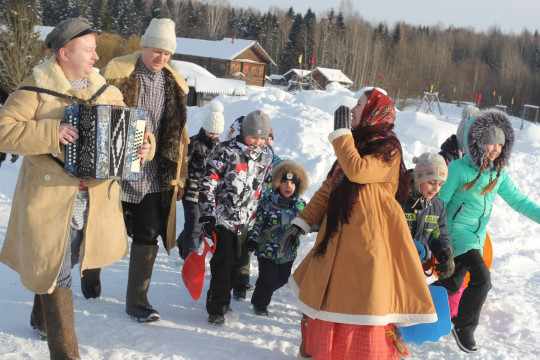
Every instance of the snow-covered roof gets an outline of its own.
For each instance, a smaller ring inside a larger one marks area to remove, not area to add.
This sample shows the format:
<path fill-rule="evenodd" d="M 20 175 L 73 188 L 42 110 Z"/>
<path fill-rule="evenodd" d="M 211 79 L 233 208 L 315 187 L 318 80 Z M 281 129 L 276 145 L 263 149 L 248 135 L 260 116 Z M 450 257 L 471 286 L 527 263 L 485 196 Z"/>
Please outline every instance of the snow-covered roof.
<path fill-rule="evenodd" d="M 272 80 L 280 80 L 284 79 L 284 76 L 282 75 L 276 74 L 272 74 L 268 77 Z"/>
<path fill-rule="evenodd" d="M 171 60 L 170 63 L 174 70 L 183 76 L 189 86 L 194 88 L 196 92 L 202 93 L 234 95 L 242 96 L 246 94 L 246 84 L 244 81 L 238 80 L 218 78 L 199 65 L 190 62 L 175 60 Z"/>
<path fill-rule="evenodd" d="M 39 40 L 44 41 L 46 37 L 54 28 L 55 27 L 49 26 L 45 26 L 37 25 L 35 26 L 34 27 L 34 31 L 39 32 L 40 36 L 39 35 Z"/>
<path fill-rule="evenodd" d="M 184 78 L 189 86 L 195 86 L 195 79 L 198 77 L 213 78 L 217 78 L 208 71 L 202 67 L 196 64 L 190 62 L 184 61 L 174 60 L 170 60 L 170 64 L 173 68 L 176 71 Z"/>
<path fill-rule="evenodd" d="M 246 85 L 245 81 L 240 80 L 217 78 L 211 78 L 197 77 L 195 85 L 195 91 L 198 92 L 212 94 L 220 94 L 242 96 L 246 96 Z"/>
<path fill-rule="evenodd" d="M 348 78 L 345 74 L 343 74 L 341 70 L 335 69 L 331 69 L 327 68 L 317 67 L 314 71 L 318 71 L 329 81 L 335 81 L 341 83 L 353 84 L 353 81 Z"/>
<path fill-rule="evenodd" d="M 34 31 L 39 33 L 39 38 L 37 38 L 41 41 L 44 41 L 46 37 L 54 28 L 55 27 L 49 26 L 34 25 Z M 6 26 L 4 25 L 0 25 L 0 33 L 4 31 L 6 28 Z"/>
<path fill-rule="evenodd" d="M 283 77 L 287 76 L 288 74 L 293 73 L 301 77 L 308 75 L 311 73 L 311 70 L 301 69 L 296 69 L 294 68 L 288 71 L 284 74 L 283 73 Z"/>
<path fill-rule="evenodd" d="M 254 62 L 253 60 L 247 59 L 242 59 L 236 58 L 243 52 L 256 45 L 260 50 L 268 59 L 271 63 L 275 65 L 274 61 L 270 57 L 266 52 L 255 40 L 237 39 L 227 38 L 218 41 L 187 38 L 177 38 L 177 47 L 175 53 L 177 54 L 202 57 L 231 60 L 241 60 L 247 62 Z"/>

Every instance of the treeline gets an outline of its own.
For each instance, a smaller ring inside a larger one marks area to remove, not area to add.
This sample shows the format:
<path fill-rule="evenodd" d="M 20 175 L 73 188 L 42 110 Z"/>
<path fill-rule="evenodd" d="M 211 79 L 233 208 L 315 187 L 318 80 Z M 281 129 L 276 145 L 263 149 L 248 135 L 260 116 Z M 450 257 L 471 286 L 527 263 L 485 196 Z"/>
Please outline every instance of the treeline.
<path fill-rule="evenodd" d="M 191 1 L 176 0 L 23 0 L 31 5 L 41 24 L 53 26 L 62 19 L 74 16 L 84 16 L 100 29 L 121 35 L 125 39 L 142 34 L 152 17 L 167 17 L 175 20 L 177 36 L 194 38 L 213 39 L 232 37 L 257 40 L 277 65 L 268 67 L 268 74 L 277 73 L 281 74 L 293 68 L 311 69 L 317 66 L 340 69 L 355 83 L 354 88 L 358 89 L 367 85 L 383 87 L 394 98 L 422 97 L 424 91 L 438 92 L 441 101 L 481 101 L 480 106 L 506 105 L 514 114 L 520 111 L 522 103 L 540 105 L 540 39 L 537 32 L 522 31 L 520 35 L 504 34 L 496 26 L 485 32 L 476 32 L 471 28 L 413 26 L 403 23 L 374 25 L 364 20 L 361 13 L 348 2 L 343 2 L 340 8 L 318 15 L 309 9 L 305 14 L 294 11 L 293 7 L 286 9 L 274 8 L 265 14 L 256 10 L 231 7 L 226 0 Z M 14 0 L 0 0 L 1 3 Z"/>

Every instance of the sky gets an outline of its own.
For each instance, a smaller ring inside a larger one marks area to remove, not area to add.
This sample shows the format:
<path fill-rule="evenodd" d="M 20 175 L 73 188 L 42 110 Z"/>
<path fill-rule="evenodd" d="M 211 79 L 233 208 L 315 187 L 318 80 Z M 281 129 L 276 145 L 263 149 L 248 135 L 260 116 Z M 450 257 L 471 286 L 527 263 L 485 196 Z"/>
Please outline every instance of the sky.
<path fill-rule="evenodd" d="M 524 28 L 533 33 L 536 29 L 540 30 L 540 1 L 534 0 L 455 0 L 451 1 L 433 0 L 386 0 L 381 2 L 361 0 L 352 0 L 351 3 L 354 10 L 358 11 L 366 21 L 376 24 L 384 22 L 391 26 L 400 21 L 415 25 L 435 25 L 439 24 L 444 28 L 451 26 L 458 27 L 471 27 L 478 32 L 485 32 L 494 25 L 498 26 L 502 32 L 520 34 Z M 332 8 L 339 10 L 342 0 L 299 0 L 294 2 L 293 9 L 304 14 L 310 7 L 318 16 Z M 264 1 L 242 0 L 229 0 L 230 5 L 246 8 L 250 6 L 265 12 L 273 5 L 286 10 L 292 5 L 290 0 L 273 0 L 270 4 Z"/>
<path fill-rule="evenodd" d="M 175 247 L 169 257 L 160 245 L 148 296 L 149 302 L 161 313 L 162 321 L 148 325 L 142 325 L 130 319 L 124 312 L 129 257 L 102 269 L 102 297 L 86 301 L 81 292 L 77 266 L 72 270 L 76 331 L 82 358 L 86 360 L 173 360 L 242 359 L 275 360 L 296 358 L 300 341 L 300 314 L 295 305 L 295 300 L 287 285 L 275 293 L 269 307 L 270 317 L 259 317 L 253 314 L 249 301 L 232 301 L 233 312 L 226 315 L 226 326 L 216 327 L 208 323 L 205 304 L 210 275 L 207 263 L 203 293 L 199 301 L 192 300 L 181 281 L 181 261 Z M 459 350 L 451 335 L 445 335 L 437 342 L 426 342 L 422 345 L 407 343 L 411 353 L 410 360 L 428 359 L 479 360 L 540 359 L 540 298 L 537 293 L 540 283 L 540 226 L 511 209 L 500 197 L 496 197 L 491 219 L 487 228 L 493 243 L 494 259 L 491 274 L 493 287 L 488 295 L 475 336 L 479 347 L 478 354 L 467 354 Z M 292 94 L 276 88 L 247 87 L 247 96 L 230 97 L 222 95 L 217 98 L 223 102 L 226 129 L 238 117 L 260 108 L 271 117 L 275 137 L 274 150 L 283 159 L 294 159 L 306 167 L 310 183 L 305 198 L 309 199 L 320 186 L 336 157 L 327 136 L 333 129 L 333 112 L 339 105 L 354 106 L 360 94 L 336 87 L 324 91 L 304 91 Z M 34 295 L 22 286 L 17 273 L 0 262 L 0 360 L 48 359 L 47 343 L 39 340 L 28 324 Z M 417 113 L 417 103 L 397 113 L 396 132 L 402 144 L 406 167 L 412 167 L 412 157 L 427 151 L 436 153 L 441 143 L 456 131 L 461 118 L 462 108 L 442 102 L 443 113 L 427 114 L 423 105 Z M 536 203 L 540 203 L 540 172 L 530 170 L 540 157 L 540 125 L 526 122 L 520 131 L 521 119 L 512 117 L 511 121 L 516 135 L 512 157 L 506 167 L 515 184 Z M 13 164 L 6 160 L 0 168 L 0 247 L 4 242 L 17 175 L 21 164 L 20 160 Z M 188 108 L 189 136 L 197 133 L 209 111 L 209 105 Z M 315 233 L 302 237 L 293 271 L 314 245 Z M 258 272 L 257 260 L 251 257 L 251 283 L 255 284 Z M 177 216 L 177 231 L 183 228 L 183 210 L 179 205 Z"/>

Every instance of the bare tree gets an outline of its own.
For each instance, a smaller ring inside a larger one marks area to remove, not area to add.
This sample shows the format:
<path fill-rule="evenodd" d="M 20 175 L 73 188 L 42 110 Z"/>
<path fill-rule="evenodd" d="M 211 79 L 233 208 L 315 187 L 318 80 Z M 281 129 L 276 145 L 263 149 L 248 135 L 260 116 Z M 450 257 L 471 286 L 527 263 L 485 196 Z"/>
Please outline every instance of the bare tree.
<path fill-rule="evenodd" d="M 9 0 L 5 5 L 2 17 L 2 21 L 5 27 L 1 32 L 0 41 L 0 86 L 5 92 L 10 93 L 14 91 L 23 80 L 31 74 L 32 68 L 38 64 L 43 58 L 43 44 L 38 40 L 39 34 L 33 31 L 37 21 L 31 9 L 25 4 L 23 0 Z"/>
<path fill-rule="evenodd" d="M 225 26 L 227 22 L 228 4 L 228 0 L 205 0 L 203 8 L 203 21 L 205 25 L 210 39 L 215 40 L 222 34 Z"/>

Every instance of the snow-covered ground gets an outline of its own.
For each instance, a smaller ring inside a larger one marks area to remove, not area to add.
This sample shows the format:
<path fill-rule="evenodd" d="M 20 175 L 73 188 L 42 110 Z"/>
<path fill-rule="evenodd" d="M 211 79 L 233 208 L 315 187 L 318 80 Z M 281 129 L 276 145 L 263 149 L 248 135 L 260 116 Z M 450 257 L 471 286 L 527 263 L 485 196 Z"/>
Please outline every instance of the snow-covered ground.
<path fill-rule="evenodd" d="M 130 319 L 124 312 L 128 264 L 128 257 L 102 271 L 102 298 L 87 300 L 81 294 L 79 282 L 74 282 L 74 295 L 76 330 L 83 359 L 290 359 L 296 356 L 300 339 L 300 314 L 287 286 L 275 293 L 268 318 L 254 316 L 249 301 L 232 302 L 233 313 L 226 316 L 228 325 L 216 328 L 208 323 L 205 308 L 205 297 L 210 275 L 208 269 L 203 294 L 198 302 L 192 300 L 182 282 L 180 273 L 182 264 L 175 248 L 169 257 L 160 247 L 149 292 L 149 300 L 162 316 L 162 320 L 152 325 L 142 325 Z M 480 351 L 473 355 L 461 353 L 450 334 L 436 343 L 408 344 L 413 359 L 540 359 L 540 298 L 537 294 L 540 283 L 540 272 L 537 265 L 540 260 L 540 225 L 518 214 L 498 197 L 488 228 L 493 241 L 494 257 L 492 272 L 493 287 L 487 298 L 476 335 Z M 247 97 L 218 97 L 225 105 L 226 128 L 237 117 L 260 108 L 270 115 L 275 136 L 275 151 L 283 158 L 295 159 L 307 168 L 311 183 L 307 193 L 307 199 L 317 190 L 335 158 L 326 136 L 333 130 L 333 112 L 340 105 L 354 106 L 359 95 L 339 88 L 326 91 L 306 91 L 293 95 L 274 88 L 249 88 Z M 47 343 L 38 339 L 28 324 L 34 295 L 22 286 L 16 273 L 2 264 L 0 270 L 0 359 L 48 359 Z M 398 113 L 395 129 L 403 145 L 406 164 L 412 168 L 412 157 L 426 151 L 437 152 L 440 144 L 455 131 L 461 117 L 461 108 L 443 103 L 444 116 L 416 112 L 416 106 Z M 508 170 L 515 183 L 535 202 L 540 202 L 540 172 L 536 168 L 540 153 L 540 126 L 526 122 L 520 131 L 521 119 L 512 118 L 516 136 L 516 143 Z M 12 198 L 20 162 L 13 164 L 6 161 L 0 169 L 0 245 L 4 241 Z M 207 107 L 189 109 L 188 122 L 190 136 L 198 131 L 208 111 Z M 314 234 L 303 238 L 295 267 L 314 244 Z M 251 284 L 255 283 L 257 276 L 257 261 L 252 257 Z M 183 228 L 183 213 L 179 207 L 177 229 Z M 78 277 L 78 265 L 72 272 Z"/>

